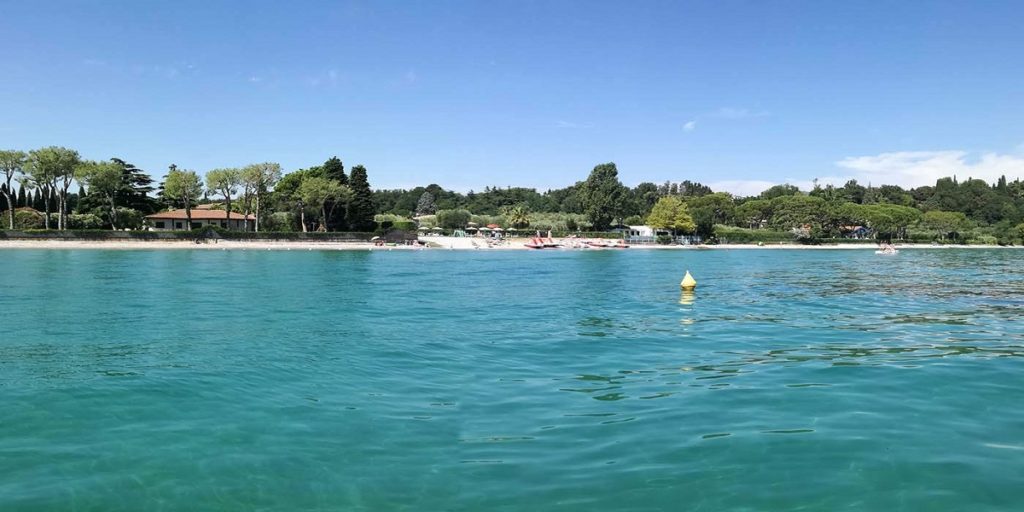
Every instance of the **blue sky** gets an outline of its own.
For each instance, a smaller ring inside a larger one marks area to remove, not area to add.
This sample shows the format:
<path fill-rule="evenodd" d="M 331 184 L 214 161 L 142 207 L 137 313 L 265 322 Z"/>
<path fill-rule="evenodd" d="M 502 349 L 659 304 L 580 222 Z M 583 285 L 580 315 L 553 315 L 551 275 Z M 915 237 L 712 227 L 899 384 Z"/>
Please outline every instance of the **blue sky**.
<path fill-rule="evenodd" d="M 582 179 L 598 163 L 615 161 L 625 184 L 691 179 L 743 194 L 772 183 L 847 179 L 918 186 L 950 173 L 994 179 L 999 173 L 1024 176 L 1024 35 L 1022 2 L 921 2 L 721 1 L 695 2 L 507 1 L 341 2 L 111 1 L 35 2 L 0 0 L 4 31 L 1 53 L 0 99 L 6 120 L 0 127 L 0 147 L 27 149 L 54 144 L 76 148 L 87 158 L 121 157 L 160 177 L 171 163 L 198 171 L 270 160 L 294 171 L 338 154 L 347 165 L 365 164 L 374 187 L 409 187 L 434 183 L 459 190 L 482 189 L 485 185 L 561 187 Z"/>

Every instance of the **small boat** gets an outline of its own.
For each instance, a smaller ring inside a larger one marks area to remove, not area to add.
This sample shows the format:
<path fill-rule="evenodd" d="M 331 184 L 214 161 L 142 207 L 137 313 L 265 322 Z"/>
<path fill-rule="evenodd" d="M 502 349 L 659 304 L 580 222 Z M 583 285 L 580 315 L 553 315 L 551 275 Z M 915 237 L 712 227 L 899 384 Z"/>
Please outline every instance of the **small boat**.
<path fill-rule="evenodd" d="M 877 250 L 876 249 L 875 254 L 880 255 L 894 255 L 899 253 L 899 251 L 895 249 L 891 249 L 893 250 Z"/>

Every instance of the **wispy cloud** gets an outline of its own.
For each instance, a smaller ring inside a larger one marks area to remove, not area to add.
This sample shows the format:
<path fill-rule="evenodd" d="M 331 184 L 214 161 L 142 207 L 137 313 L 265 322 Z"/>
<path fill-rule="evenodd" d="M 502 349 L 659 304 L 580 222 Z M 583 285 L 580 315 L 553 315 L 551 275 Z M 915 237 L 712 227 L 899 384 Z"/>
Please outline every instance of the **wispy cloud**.
<path fill-rule="evenodd" d="M 405 82 L 409 84 L 414 84 L 419 80 L 419 76 L 414 69 L 410 69 L 405 73 L 404 78 Z"/>
<path fill-rule="evenodd" d="M 683 132 L 692 132 L 696 129 L 698 122 L 702 119 L 734 121 L 767 117 L 771 114 L 766 111 L 754 111 L 745 108 L 727 107 L 722 107 L 714 111 L 699 115 L 689 120 L 683 124 Z"/>
<path fill-rule="evenodd" d="M 732 120 L 736 120 L 766 117 L 770 115 L 767 111 L 752 111 L 745 108 L 727 107 L 723 107 L 710 114 L 710 117 Z"/>
<path fill-rule="evenodd" d="M 737 196 L 743 197 L 754 196 L 778 183 L 770 181 L 760 180 L 722 180 L 706 184 L 717 192 L 727 192 Z"/>
<path fill-rule="evenodd" d="M 249 83 L 258 83 L 262 81 L 263 80 L 262 78 L 258 76 L 253 75 L 248 78 Z"/>

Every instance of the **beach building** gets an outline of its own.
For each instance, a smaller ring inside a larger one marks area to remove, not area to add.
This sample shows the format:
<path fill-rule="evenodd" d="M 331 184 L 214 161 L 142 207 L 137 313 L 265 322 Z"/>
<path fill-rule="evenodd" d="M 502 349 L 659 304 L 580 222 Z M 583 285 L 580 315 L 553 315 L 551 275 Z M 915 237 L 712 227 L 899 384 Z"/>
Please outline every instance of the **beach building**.
<path fill-rule="evenodd" d="M 251 215 L 246 216 L 239 213 L 203 208 L 197 208 L 191 210 L 191 226 L 187 226 L 188 220 L 184 209 L 167 211 L 147 216 L 146 220 L 151 230 L 184 230 L 212 226 L 235 230 L 244 230 L 246 217 L 248 221 L 248 229 L 253 230 L 255 226 L 255 216 Z"/>
<path fill-rule="evenodd" d="M 626 229 L 622 229 L 625 241 L 631 244 L 655 243 L 656 239 L 656 232 L 653 227 L 645 225 L 638 225 L 636 226 L 626 226 Z"/>

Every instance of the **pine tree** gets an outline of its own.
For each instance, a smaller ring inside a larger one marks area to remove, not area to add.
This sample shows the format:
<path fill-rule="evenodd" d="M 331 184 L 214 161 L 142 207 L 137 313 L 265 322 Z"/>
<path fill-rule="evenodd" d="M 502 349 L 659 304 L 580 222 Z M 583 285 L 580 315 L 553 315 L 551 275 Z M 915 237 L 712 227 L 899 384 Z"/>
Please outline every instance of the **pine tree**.
<path fill-rule="evenodd" d="M 342 161 L 335 156 L 329 159 L 320 167 L 320 171 L 323 177 L 336 182 L 342 185 L 348 185 L 349 180 L 344 171 L 344 167 Z M 336 231 L 340 231 L 345 229 L 347 224 L 346 208 L 339 208 L 338 205 L 328 204 L 330 213 L 325 226 L 327 230 Z"/>
<path fill-rule="evenodd" d="M 146 172 L 119 158 L 111 158 L 112 162 L 120 166 L 122 170 L 122 187 L 116 194 L 115 201 L 118 206 L 123 206 L 137 210 L 145 214 L 155 213 L 160 206 L 157 200 L 148 195 L 156 189 L 153 185 L 154 181 Z"/>
<path fill-rule="evenodd" d="M 374 219 L 374 211 L 373 194 L 368 181 L 367 171 L 362 165 L 356 165 L 351 171 L 350 187 L 353 193 L 353 198 L 350 204 L 347 216 L 350 228 L 355 231 L 369 231 L 373 229 L 375 224 Z"/>
<path fill-rule="evenodd" d="M 418 200 L 416 206 L 415 214 L 418 216 L 435 214 L 437 209 L 434 197 L 430 192 L 424 191 Z"/>
<path fill-rule="evenodd" d="M 23 186 L 19 185 L 19 189 L 17 199 L 17 206 L 20 208 L 27 207 L 28 203 L 26 196 L 26 191 Z"/>
<path fill-rule="evenodd" d="M 333 156 L 324 163 L 321 167 L 323 177 L 336 181 L 343 185 L 348 185 L 349 180 L 344 171 L 344 167 L 342 161 L 335 156 Z"/>

